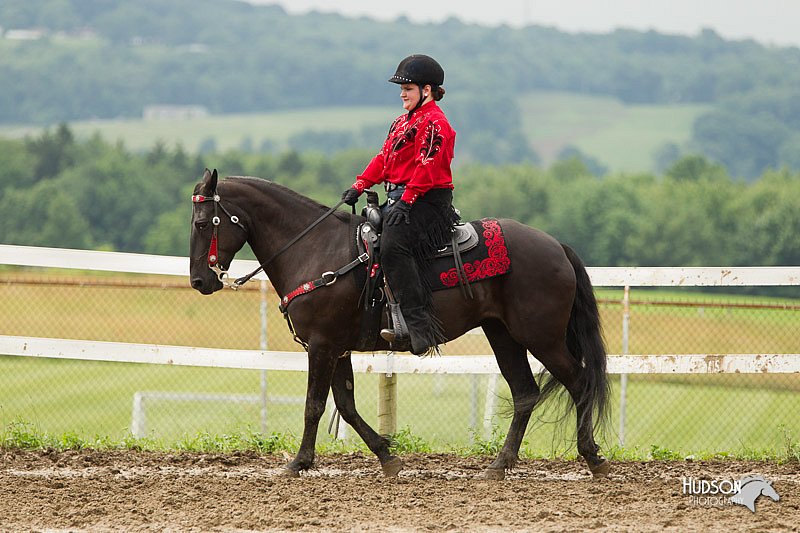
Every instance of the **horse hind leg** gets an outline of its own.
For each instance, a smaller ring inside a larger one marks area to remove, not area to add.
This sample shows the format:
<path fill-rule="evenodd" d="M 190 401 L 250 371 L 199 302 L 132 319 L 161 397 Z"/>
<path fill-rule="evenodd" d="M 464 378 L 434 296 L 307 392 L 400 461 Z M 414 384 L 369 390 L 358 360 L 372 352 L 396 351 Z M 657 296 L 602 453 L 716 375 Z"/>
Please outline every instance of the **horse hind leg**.
<path fill-rule="evenodd" d="M 556 379 L 566 388 L 576 407 L 577 427 L 577 446 L 578 452 L 585 460 L 592 474 L 596 478 L 606 477 L 610 470 L 610 463 L 599 454 L 601 448 L 595 443 L 593 415 L 594 405 L 591 389 L 587 391 L 586 380 L 582 375 L 582 368 L 572 356 L 564 343 L 554 349 L 537 352 L 536 356 L 552 376 Z"/>
<path fill-rule="evenodd" d="M 507 328 L 499 321 L 494 320 L 484 323 L 482 327 L 493 350 L 502 375 L 507 382 L 512 393 L 513 405 L 513 417 L 503 446 L 497 457 L 484 473 L 484 478 L 499 480 L 504 479 L 506 470 L 512 469 L 516 464 L 520 447 L 533 409 L 539 399 L 540 393 L 528 363 L 526 348 L 512 338 Z"/>
<path fill-rule="evenodd" d="M 363 419 L 357 411 L 354 396 L 354 381 L 351 357 L 347 356 L 338 360 L 334 372 L 332 384 L 332 390 L 336 407 L 345 422 L 349 424 L 358 434 L 380 461 L 384 475 L 388 477 L 395 477 L 402 470 L 403 466 L 402 460 L 391 454 L 388 439 L 380 436 Z"/>

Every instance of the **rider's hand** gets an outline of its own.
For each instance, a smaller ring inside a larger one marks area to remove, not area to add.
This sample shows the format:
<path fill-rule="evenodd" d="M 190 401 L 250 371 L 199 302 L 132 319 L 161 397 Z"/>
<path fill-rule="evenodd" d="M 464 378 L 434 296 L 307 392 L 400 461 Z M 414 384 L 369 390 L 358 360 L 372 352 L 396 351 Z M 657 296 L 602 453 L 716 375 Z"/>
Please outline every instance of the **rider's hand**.
<path fill-rule="evenodd" d="M 386 218 L 385 223 L 390 226 L 399 224 L 403 222 L 406 224 L 410 224 L 410 213 L 412 205 L 404 200 L 400 200 L 390 210 Z"/>
<path fill-rule="evenodd" d="M 354 206 L 357 202 L 358 198 L 362 193 L 356 189 L 351 187 L 344 191 L 342 194 L 341 200 L 347 205 Z"/>

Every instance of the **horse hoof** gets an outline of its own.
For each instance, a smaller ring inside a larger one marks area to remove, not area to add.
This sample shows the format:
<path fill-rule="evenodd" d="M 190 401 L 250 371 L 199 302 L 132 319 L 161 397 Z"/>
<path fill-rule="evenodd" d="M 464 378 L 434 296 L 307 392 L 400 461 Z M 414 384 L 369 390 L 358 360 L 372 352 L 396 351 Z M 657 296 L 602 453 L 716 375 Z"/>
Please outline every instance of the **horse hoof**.
<path fill-rule="evenodd" d="M 281 472 L 281 476 L 283 477 L 292 478 L 299 478 L 300 476 L 300 471 L 287 466 L 283 467 L 283 468 Z"/>
<path fill-rule="evenodd" d="M 396 477 L 401 470 L 403 469 L 404 465 L 401 459 L 397 457 L 394 457 L 382 465 L 382 470 L 385 477 Z"/>
<path fill-rule="evenodd" d="M 607 477 L 610 471 L 610 464 L 608 460 L 604 460 L 594 467 L 590 466 L 590 470 L 594 478 L 598 479 Z"/>
<path fill-rule="evenodd" d="M 505 469 L 503 468 L 498 469 L 494 468 L 488 468 L 484 471 L 483 478 L 489 480 L 497 480 L 497 481 L 505 479 Z"/>

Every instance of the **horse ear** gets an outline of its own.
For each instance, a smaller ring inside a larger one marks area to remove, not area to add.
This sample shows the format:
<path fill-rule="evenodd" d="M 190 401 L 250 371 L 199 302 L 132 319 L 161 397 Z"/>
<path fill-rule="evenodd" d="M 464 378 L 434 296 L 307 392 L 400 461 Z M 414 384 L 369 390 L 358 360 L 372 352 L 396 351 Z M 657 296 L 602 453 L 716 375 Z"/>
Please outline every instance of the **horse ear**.
<path fill-rule="evenodd" d="M 218 174 L 216 169 L 213 170 L 213 174 L 208 168 L 206 168 L 201 182 L 201 187 L 203 191 L 207 194 L 211 195 L 216 191 L 218 179 Z"/>

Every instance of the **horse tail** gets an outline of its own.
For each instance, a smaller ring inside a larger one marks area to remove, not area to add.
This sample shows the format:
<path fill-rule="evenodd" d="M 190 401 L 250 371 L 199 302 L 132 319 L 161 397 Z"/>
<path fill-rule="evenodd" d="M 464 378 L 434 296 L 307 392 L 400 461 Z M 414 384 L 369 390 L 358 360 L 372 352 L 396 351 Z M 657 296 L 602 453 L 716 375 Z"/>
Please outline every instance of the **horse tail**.
<path fill-rule="evenodd" d="M 607 352 L 601 329 L 599 311 L 591 282 L 583 262 L 574 250 L 567 245 L 561 244 L 575 272 L 576 278 L 576 292 L 567 328 L 566 346 L 583 370 L 580 377 L 580 390 L 576 405 L 585 417 L 593 417 L 595 427 L 604 427 L 608 419 L 608 405 L 610 398 L 610 389 L 607 374 Z"/>

